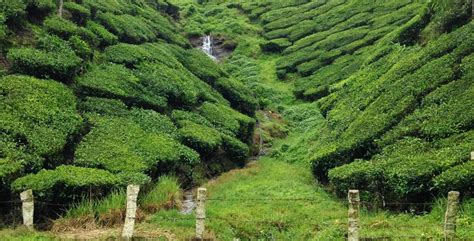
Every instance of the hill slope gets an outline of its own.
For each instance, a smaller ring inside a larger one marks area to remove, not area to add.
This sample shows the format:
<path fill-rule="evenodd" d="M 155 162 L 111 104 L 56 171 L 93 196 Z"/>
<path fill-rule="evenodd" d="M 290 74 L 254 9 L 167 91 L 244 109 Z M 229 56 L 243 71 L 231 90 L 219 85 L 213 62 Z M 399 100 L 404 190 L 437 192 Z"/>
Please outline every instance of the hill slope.
<path fill-rule="evenodd" d="M 243 164 L 248 155 L 254 123 L 255 101 L 245 86 L 233 88 L 236 81 L 201 51 L 193 49 L 175 22 L 179 14 L 176 7 L 166 1 L 95 1 L 65 1 L 63 6 L 52 0 L 30 1 L 17 0 L 0 2 L 1 78 L 0 82 L 1 106 L 0 172 L 2 200 L 16 199 L 17 193 L 31 187 L 42 201 L 66 202 L 88 195 L 100 196 L 109 192 L 111 187 L 122 187 L 130 183 L 144 184 L 167 172 L 180 176 L 183 182 L 191 183 Z M 9 206 L 0 212 L 5 214 Z"/>
<path fill-rule="evenodd" d="M 474 113 L 471 107 L 474 97 L 472 65 L 474 40 L 470 1 L 436 1 L 429 3 L 406 1 L 393 1 L 376 4 L 364 4 L 359 1 L 302 1 L 287 3 L 254 2 L 244 3 L 239 7 L 263 23 L 265 41 L 261 46 L 268 51 L 282 52 L 276 66 L 278 77 L 294 81 L 295 86 L 294 93 L 299 98 L 315 102 L 325 120 L 284 151 L 284 156 L 290 161 L 311 163 L 316 176 L 323 182 L 329 181 L 340 195 L 344 196 L 348 188 L 362 188 L 367 196 L 390 200 L 423 202 L 432 197 L 450 190 L 462 190 L 465 195 L 472 196 L 473 162 L 468 159 L 473 143 L 473 133 Z"/>

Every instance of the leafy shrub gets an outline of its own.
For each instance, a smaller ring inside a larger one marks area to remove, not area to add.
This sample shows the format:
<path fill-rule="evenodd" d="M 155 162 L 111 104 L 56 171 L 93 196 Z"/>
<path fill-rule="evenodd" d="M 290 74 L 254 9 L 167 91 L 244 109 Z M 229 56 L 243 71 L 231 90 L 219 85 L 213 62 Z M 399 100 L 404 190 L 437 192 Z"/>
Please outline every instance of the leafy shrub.
<path fill-rule="evenodd" d="M 198 97 L 200 90 L 195 85 L 200 82 L 197 78 L 187 75 L 186 77 L 186 73 L 182 66 L 177 66 L 174 68 L 168 66 L 160 63 L 145 62 L 137 66 L 137 72 L 143 84 L 148 89 L 156 93 L 160 93 L 164 95 L 172 106 L 181 106 L 183 107 L 196 105 L 198 101 Z"/>
<path fill-rule="evenodd" d="M 383 176 L 383 169 L 378 166 L 378 164 L 369 161 L 359 160 L 330 170 L 328 175 L 330 183 L 335 187 L 335 191 L 340 197 L 344 197 L 349 189 L 356 189 L 360 190 L 366 194 L 377 192 L 382 190 Z"/>
<path fill-rule="evenodd" d="M 159 113 L 151 110 L 145 110 L 137 108 L 133 108 L 130 112 L 130 118 L 140 125 L 141 128 L 148 132 L 165 134 L 175 139 L 177 138 L 177 128 L 168 116 Z"/>
<path fill-rule="evenodd" d="M 76 55 L 80 57 L 85 60 L 87 60 L 91 58 L 93 54 L 93 50 L 92 49 L 87 42 L 86 42 L 79 37 L 77 36 L 72 36 L 68 41 L 69 44 L 74 51 Z"/>
<path fill-rule="evenodd" d="M 173 110 L 171 117 L 177 124 L 181 123 L 181 121 L 190 121 L 194 123 L 202 125 L 213 128 L 213 124 L 204 117 L 200 115 L 197 113 L 179 110 Z"/>
<path fill-rule="evenodd" d="M 443 194 L 453 190 L 460 191 L 463 195 L 468 196 L 472 195 L 474 191 L 472 183 L 474 183 L 474 161 L 471 160 L 465 163 L 451 168 L 445 171 L 438 176 L 434 178 L 434 185 L 439 192 Z"/>
<path fill-rule="evenodd" d="M 12 189 L 18 192 L 28 189 L 32 189 L 34 191 L 42 193 L 60 185 L 66 188 L 96 187 L 104 186 L 107 187 L 115 186 L 119 183 L 119 179 L 109 172 L 102 170 L 91 168 L 86 168 L 67 165 L 62 165 L 53 170 L 42 170 L 36 174 L 30 174 L 16 180 L 12 185 Z"/>
<path fill-rule="evenodd" d="M 143 172 L 156 170 L 157 165 L 168 165 L 172 167 L 188 162 L 193 163 L 199 161 L 197 154 L 193 156 L 190 151 L 175 140 L 166 135 L 155 130 L 151 131 L 150 127 L 145 129 L 146 124 L 129 118 L 121 117 L 107 117 L 91 116 L 93 127 L 90 133 L 86 135 L 76 150 L 75 163 L 79 165 L 91 167 L 102 167 L 112 172 Z"/>
<path fill-rule="evenodd" d="M 80 102 L 78 107 L 81 111 L 86 112 L 90 112 L 99 114 L 104 115 L 113 115 L 122 116 L 128 114 L 128 109 L 126 105 L 122 101 L 115 99 L 110 99 L 94 97 L 87 97 L 82 101 Z"/>
<path fill-rule="evenodd" d="M 92 21 L 88 21 L 86 25 L 86 28 L 96 35 L 100 42 L 100 46 L 104 47 L 105 46 L 112 45 L 118 42 L 118 37 L 115 35 L 111 33 L 105 28 L 103 26 Z"/>
<path fill-rule="evenodd" d="M 147 175 L 139 172 L 128 171 L 124 171 L 116 174 L 116 176 L 124 186 L 133 184 L 134 185 L 145 185 L 151 182 L 151 178 Z"/>
<path fill-rule="evenodd" d="M 35 17 L 40 19 L 50 14 L 54 11 L 56 10 L 56 1 L 52 0 L 26 0 L 24 1 L 27 5 L 28 15 L 31 17 Z"/>
<path fill-rule="evenodd" d="M 201 153 L 208 154 L 213 152 L 220 146 L 222 142 L 222 138 L 220 133 L 216 130 L 209 127 L 194 123 L 193 122 L 184 120 L 180 122 L 181 127 L 179 130 L 182 142 Z"/>
<path fill-rule="evenodd" d="M 26 5 L 24 1 L 22 0 L 12 0 L 7 2 L 5 1 L 0 2 L 0 7 L 2 15 L 4 16 L 6 20 L 10 19 L 12 20 L 14 19 L 20 21 L 20 20 L 25 14 Z"/>
<path fill-rule="evenodd" d="M 70 50 L 65 50 L 61 52 L 57 52 L 41 50 L 26 47 L 26 48 L 9 49 L 7 57 L 12 64 L 12 69 L 16 72 L 27 74 L 42 78 L 52 78 L 64 81 L 70 80 L 79 70 L 81 63 L 81 59 L 75 55 L 74 51 Z"/>
<path fill-rule="evenodd" d="M 2 135 L 2 141 L 4 137 L 10 142 L 14 142 L 18 143 L 18 147 L 25 145 L 29 151 L 38 155 L 46 156 L 55 154 L 61 151 L 66 143 L 69 136 L 76 132 L 81 122 L 81 118 L 76 112 L 76 99 L 72 92 L 65 85 L 49 80 L 40 80 L 32 77 L 22 76 L 4 76 L 0 82 L 0 87 L 2 95 L 1 108 L 1 125 L 2 132 L 7 136 Z"/>
<path fill-rule="evenodd" d="M 76 32 L 77 36 L 79 36 L 82 40 L 86 42 L 92 47 L 96 48 L 100 45 L 100 41 L 98 37 L 92 31 L 85 27 L 79 27 Z"/>
<path fill-rule="evenodd" d="M 253 95 L 252 91 L 243 84 L 239 82 L 234 79 L 226 78 L 221 78 L 216 82 L 215 87 L 226 99 L 230 101 L 232 107 L 248 115 L 253 116 L 255 112 L 257 106 L 257 102 Z"/>
<path fill-rule="evenodd" d="M 58 35 L 59 36 L 66 39 L 73 35 L 77 32 L 78 26 L 73 23 L 61 17 L 57 16 L 53 16 L 46 19 L 43 24 L 45 28 L 49 33 Z"/>
<path fill-rule="evenodd" d="M 164 108 L 167 103 L 164 97 L 153 93 L 140 84 L 140 80 L 129 70 L 121 65 L 109 64 L 107 65 L 95 66 L 88 72 L 76 80 L 77 87 L 82 94 L 86 95 L 90 95 L 108 98 L 118 98 L 132 105 L 140 105 L 151 106 L 157 108 Z"/>
<path fill-rule="evenodd" d="M 280 52 L 293 44 L 285 38 L 278 38 L 280 39 L 275 39 L 268 41 L 265 43 L 261 45 L 262 50 L 269 52 Z"/>
<path fill-rule="evenodd" d="M 81 5 L 74 2 L 64 2 L 63 6 L 67 11 L 71 13 L 73 21 L 78 24 L 85 24 L 90 17 L 91 17 L 91 13 L 89 9 Z"/>
<path fill-rule="evenodd" d="M 188 50 L 171 45 L 167 45 L 172 52 L 175 56 L 178 61 L 185 66 L 188 70 L 199 78 L 211 85 L 213 85 L 224 73 L 218 64 L 217 64 L 205 54 L 202 51 L 195 49 Z"/>
<path fill-rule="evenodd" d="M 222 145 L 224 150 L 232 160 L 244 161 L 248 158 L 250 151 L 249 147 L 244 143 L 237 139 L 231 136 L 227 135 L 222 135 L 222 139 L 223 141 Z"/>
<path fill-rule="evenodd" d="M 236 135 L 242 140 L 246 141 L 251 135 L 253 128 L 255 124 L 255 120 L 226 106 L 207 102 L 200 107 L 199 106 L 198 112 L 207 119 L 220 130 L 227 133 L 231 133 L 231 135 Z"/>
<path fill-rule="evenodd" d="M 128 67 L 132 67 L 137 64 L 144 61 L 157 59 L 160 56 L 155 56 L 144 48 L 142 46 L 122 43 L 113 46 L 107 47 L 104 52 L 107 60 L 114 63 L 119 64 L 123 64 Z"/>
<path fill-rule="evenodd" d="M 4 15 L 5 14 L 0 13 L 0 44 L 2 40 L 3 41 L 7 34 L 7 26 L 5 24 L 6 19 Z"/>
<path fill-rule="evenodd" d="M 156 39 L 156 34 L 142 18 L 126 14 L 120 15 L 115 15 L 111 13 L 102 13 L 98 15 L 98 18 L 108 30 L 112 32 L 118 36 L 123 42 L 132 43 L 140 43 L 152 41 Z"/>

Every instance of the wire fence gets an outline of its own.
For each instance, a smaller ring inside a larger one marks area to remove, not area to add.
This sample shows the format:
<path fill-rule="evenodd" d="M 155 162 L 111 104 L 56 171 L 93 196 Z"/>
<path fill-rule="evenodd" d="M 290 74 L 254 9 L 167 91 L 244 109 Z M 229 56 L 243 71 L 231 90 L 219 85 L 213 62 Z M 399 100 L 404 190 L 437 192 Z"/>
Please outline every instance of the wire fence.
<path fill-rule="evenodd" d="M 341 216 L 335 217 L 310 219 L 295 223 L 295 219 L 281 214 L 265 217 L 252 217 L 251 214 L 246 214 L 244 209 L 241 214 L 223 216 L 217 213 L 205 213 L 204 205 L 209 207 L 216 203 L 245 203 L 245 205 L 252 203 L 259 205 L 271 203 L 278 205 L 284 204 L 291 205 L 296 202 L 307 203 L 321 202 L 320 198 L 300 197 L 278 198 L 249 198 L 215 197 L 206 198 L 198 195 L 197 198 L 192 199 L 197 205 L 195 213 L 201 212 L 206 214 L 201 216 L 183 215 L 178 217 L 174 216 L 167 217 L 163 216 L 154 217 L 154 219 L 169 222 L 193 222 L 199 220 L 212 223 L 213 222 L 227 223 L 231 226 L 247 225 L 262 226 L 284 230 L 298 225 L 302 225 L 316 227 L 311 230 L 318 230 L 330 227 L 338 229 L 343 231 L 347 230 L 348 240 L 351 234 L 351 228 L 357 228 L 355 240 L 414 239 L 438 239 L 446 237 L 447 228 L 454 229 L 464 227 L 472 227 L 471 223 L 456 223 L 457 207 L 459 203 L 458 199 L 448 198 L 447 208 L 445 217 L 440 217 L 439 222 L 433 223 L 433 221 L 410 224 L 408 220 L 405 223 L 398 221 L 394 224 L 394 219 L 386 218 L 386 215 L 376 216 L 371 216 L 370 212 L 365 212 L 359 213 L 360 207 L 366 207 L 383 205 L 385 207 L 395 206 L 398 207 L 423 207 L 423 210 L 439 203 L 433 202 L 389 202 L 377 203 L 361 201 L 357 198 L 353 200 L 349 199 L 346 206 L 348 210 L 348 216 Z M 68 209 L 72 204 L 44 202 L 45 201 L 30 199 L 36 205 L 41 205 Z M 9 201 L 0 201 L 0 204 L 10 204 L 19 207 L 26 203 L 21 200 L 11 200 Z M 390 233 L 397 229 L 397 234 L 402 230 L 406 231 L 406 235 L 394 235 Z M 415 230 L 418 235 L 411 235 L 415 232 L 409 232 L 409 230 Z M 448 219 L 448 216 L 454 216 L 454 219 Z M 450 207 L 455 207 L 453 211 Z"/>

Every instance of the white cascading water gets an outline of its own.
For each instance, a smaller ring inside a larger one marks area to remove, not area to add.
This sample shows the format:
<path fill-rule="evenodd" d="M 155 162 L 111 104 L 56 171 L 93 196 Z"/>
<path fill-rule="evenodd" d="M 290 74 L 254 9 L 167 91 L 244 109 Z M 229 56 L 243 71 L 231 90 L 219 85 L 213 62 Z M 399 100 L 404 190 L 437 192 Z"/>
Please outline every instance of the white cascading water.
<path fill-rule="evenodd" d="M 212 37 L 209 35 L 207 35 L 203 37 L 203 40 L 202 49 L 211 59 L 215 60 L 217 59 L 213 54 L 213 50 Z"/>

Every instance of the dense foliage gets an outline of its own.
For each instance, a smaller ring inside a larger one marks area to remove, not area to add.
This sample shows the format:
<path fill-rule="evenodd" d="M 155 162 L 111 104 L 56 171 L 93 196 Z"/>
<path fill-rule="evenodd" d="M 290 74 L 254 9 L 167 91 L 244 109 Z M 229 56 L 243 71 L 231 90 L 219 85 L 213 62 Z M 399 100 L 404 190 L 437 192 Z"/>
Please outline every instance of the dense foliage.
<path fill-rule="evenodd" d="M 91 187 L 96 197 L 107 194 L 112 186 L 121 188 L 130 183 L 145 184 L 163 174 L 171 173 L 186 182 L 192 183 L 236 166 L 241 166 L 248 155 L 254 123 L 252 117 L 256 108 L 256 103 L 247 87 L 236 82 L 215 62 L 199 50 L 193 49 L 175 21 L 179 14 L 177 7 L 166 1 L 104 1 L 100 0 L 64 1 L 62 15 L 58 14 L 60 1 L 36 0 L 0 1 L 0 46 L 2 46 L 0 66 L 1 125 L 0 146 L 0 186 L 1 200 L 29 188 L 41 194 L 42 198 L 56 198 L 55 202 L 74 200 L 90 192 Z M 212 171 L 206 170 L 215 153 L 219 153 L 222 163 L 212 160 Z"/>
<path fill-rule="evenodd" d="M 472 195 L 469 154 L 473 145 L 472 132 L 474 112 L 470 108 L 474 95 L 472 91 L 472 55 L 474 43 L 473 25 L 467 14 L 471 9 L 467 1 L 450 0 L 429 2 L 395 1 L 372 4 L 362 4 L 358 1 L 303 1 L 299 3 L 245 2 L 238 6 L 264 24 L 264 36 L 268 41 L 260 45 L 264 51 L 280 52 L 281 56 L 276 64 L 276 72 L 281 79 L 294 80 L 294 93 L 298 98 L 314 102 L 322 113 L 296 120 L 308 129 L 294 144 L 281 149 L 286 160 L 310 163 L 317 178 L 332 185 L 337 194 L 344 196 L 348 188 L 358 188 L 366 193 L 365 198 L 376 197 L 399 201 L 425 201 L 435 195 L 454 189 L 462 191 L 466 196 Z M 298 118 L 292 110 L 286 114 L 291 118 Z M 467 171 L 455 172 L 462 166 Z"/>

